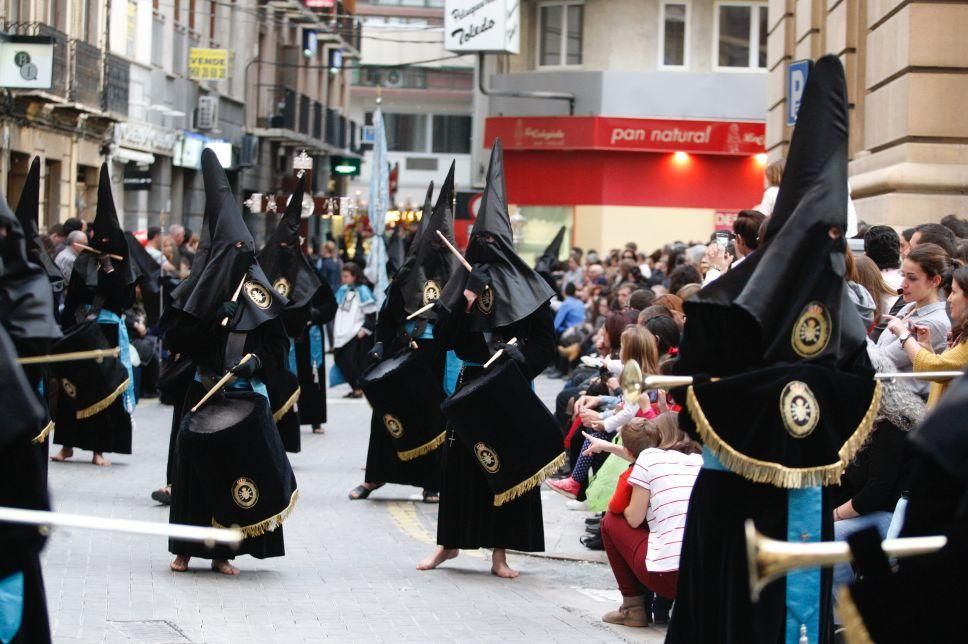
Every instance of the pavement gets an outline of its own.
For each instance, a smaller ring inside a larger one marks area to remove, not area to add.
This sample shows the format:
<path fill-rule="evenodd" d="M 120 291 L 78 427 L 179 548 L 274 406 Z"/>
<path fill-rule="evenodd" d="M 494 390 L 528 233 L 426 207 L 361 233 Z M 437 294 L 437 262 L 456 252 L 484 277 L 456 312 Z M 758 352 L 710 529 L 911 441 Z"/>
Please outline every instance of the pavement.
<path fill-rule="evenodd" d="M 300 488 L 300 501 L 285 525 L 286 557 L 262 560 L 242 556 L 235 562 L 243 573 L 234 578 L 210 572 L 205 561 L 193 561 L 189 573 L 172 573 L 166 539 L 106 532 L 56 530 L 42 555 L 54 642 L 173 644 L 239 642 L 662 642 L 665 627 L 634 629 L 603 624 L 599 618 L 621 600 L 603 554 L 589 551 L 578 543 L 586 512 L 566 510 L 564 497 L 543 490 L 547 552 L 544 556 L 509 555 L 510 563 L 522 576 L 508 581 L 489 575 L 489 552 L 467 551 L 435 571 L 417 572 L 413 565 L 433 550 L 437 506 L 423 504 L 416 489 L 388 484 L 365 501 L 348 501 L 347 492 L 362 481 L 370 413 L 366 400 L 344 400 L 345 386 L 330 389 L 327 433 L 315 436 L 305 426 L 301 452 L 290 456 Z M 114 464 L 107 469 L 90 465 L 90 452 L 76 451 L 72 462 L 50 464 L 50 484 L 55 510 L 100 516 L 168 522 L 168 509 L 151 501 L 148 494 L 163 484 L 171 408 L 146 399 L 136 408 L 133 455 L 108 455 Z M 535 390 L 549 403 L 562 383 L 539 378 Z"/>

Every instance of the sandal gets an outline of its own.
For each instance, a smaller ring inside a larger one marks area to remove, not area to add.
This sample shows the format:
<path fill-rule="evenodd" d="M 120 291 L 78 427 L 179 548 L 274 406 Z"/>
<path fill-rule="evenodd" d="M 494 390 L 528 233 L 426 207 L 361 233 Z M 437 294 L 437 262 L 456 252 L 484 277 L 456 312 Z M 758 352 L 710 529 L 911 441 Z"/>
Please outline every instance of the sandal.
<path fill-rule="evenodd" d="M 423 497 L 423 502 L 429 504 L 438 504 L 440 498 L 438 492 L 429 491 L 425 489 L 422 493 Z"/>
<path fill-rule="evenodd" d="M 380 483 L 371 488 L 368 488 L 362 484 L 353 489 L 348 495 L 350 500 L 364 500 L 374 491 L 385 485 L 385 483 Z"/>

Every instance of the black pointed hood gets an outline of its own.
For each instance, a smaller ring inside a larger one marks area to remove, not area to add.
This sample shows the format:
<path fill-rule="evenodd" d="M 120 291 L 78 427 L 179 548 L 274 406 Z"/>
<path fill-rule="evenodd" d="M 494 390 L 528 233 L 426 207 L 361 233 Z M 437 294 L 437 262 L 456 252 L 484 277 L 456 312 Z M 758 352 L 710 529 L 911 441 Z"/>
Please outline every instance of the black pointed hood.
<path fill-rule="evenodd" d="M 44 271 L 29 260 L 23 231 L 17 218 L 7 205 L 6 200 L 0 196 L 0 261 L 0 321 L 16 341 L 38 339 L 56 339 L 61 336 L 60 329 L 54 317 L 53 293 Z"/>
<path fill-rule="evenodd" d="M 20 223 L 25 239 L 27 256 L 34 263 L 41 267 L 47 276 L 55 293 L 62 292 L 66 285 L 63 275 L 48 253 L 39 235 L 38 227 L 39 215 L 40 185 L 40 157 L 35 157 L 28 172 L 16 209 L 16 216 Z"/>
<path fill-rule="evenodd" d="M 161 304 L 160 297 L 162 286 L 162 274 L 161 267 L 134 235 L 129 231 L 124 231 L 124 236 L 129 252 L 130 260 L 141 276 L 139 283 L 148 326 L 154 326 L 161 314 Z"/>
<path fill-rule="evenodd" d="M 475 330 L 485 330 L 506 326 L 527 317 L 554 296 L 554 292 L 542 278 L 518 256 L 514 248 L 513 235 L 508 209 L 503 164 L 503 147 L 499 138 L 493 145 L 484 194 L 464 256 L 469 263 L 487 267 L 491 283 L 471 310 Z M 466 271 L 457 279 L 451 279 L 442 298 L 442 304 L 450 310 L 459 308 L 467 278 Z"/>
<path fill-rule="evenodd" d="M 562 226 L 553 239 L 536 261 L 535 271 L 547 280 L 558 266 L 560 253 L 566 231 L 566 227 Z"/>
<path fill-rule="evenodd" d="M 242 214 L 227 178 L 214 152 L 206 148 L 202 154 L 202 168 L 206 197 L 206 218 L 210 235 L 209 245 L 204 257 L 204 264 L 190 291 L 179 288 L 173 294 L 172 308 L 205 320 L 214 320 L 223 302 L 230 301 L 238 286 L 243 284 L 238 299 L 241 307 L 229 326 L 232 330 L 241 332 L 250 331 L 280 314 L 288 302 L 286 298 L 273 291 L 270 281 L 256 259 L 254 241 L 242 218 Z"/>
<path fill-rule="evenodd" d="M 258 256 L 258 260 L 276 292 L 288 299 L 287 310 L 300 309 L 308 305 L 321 286 L 321 282 L 316 272 L 308 262 L 300 242 L 300 225 L 306 178 L 305 174 L 298 179 L 296 187 L 291 196 L 283 217 Z"/>
<path fill-rule="evenodd" d="M 780 189 L 764 243 L 743 262 L 685 302 L 687 321 L 676 370 L 683 373 L 725 376 L 768 365 L 804 361 L 845 370 L 868 370 L 863 322 L 849 301 L 844 278 L 846 243 L 848 115 L 846 85 L 842 65 L 835 56 L 825 56 L 815 63 L 806 85 Z"/>
<path fill-rule="evenodd" d="M 103 271 L 101 271 L 97 253 L 85 251 L 80 253 L 75 261 L 68 285 L 68 291 L 65 302 L 65 310 L 74 311 L 77 304 L 93 304 L 100 290 L 106 301 L 105 307 L 119 313 L 130 306 L 133 300 L 135 284 L 143 278 L 143 274 L 131 257 L 131 253 L 118 217 L 111 189 L 111 182 L 107 164 L 101 166 L 95 219 L 88 231 L 89 246 L 100 252 L 122 257 L 122 260 L 112 259 L 113 271 L 111 278 L 102 282 Z"/>
<path fill-rule="evenodd" d="M 437 300 L 455 272 L 464 270 L 451 252 L 438 238 L 438 230 L 454 245 L 453 217 L 454 177 L 455 167 L 453 162 L 434 206 L 430 207 L 433 183 L 428 190 L 428 197 L 416 236 L 404 265 L 394 278 L 390 288 L 397 290 L 402 299 L 404 311 L 408 315 Z M 432 310 L 419 315 L 420 319 L 431 320 L 435 317 Z"/>

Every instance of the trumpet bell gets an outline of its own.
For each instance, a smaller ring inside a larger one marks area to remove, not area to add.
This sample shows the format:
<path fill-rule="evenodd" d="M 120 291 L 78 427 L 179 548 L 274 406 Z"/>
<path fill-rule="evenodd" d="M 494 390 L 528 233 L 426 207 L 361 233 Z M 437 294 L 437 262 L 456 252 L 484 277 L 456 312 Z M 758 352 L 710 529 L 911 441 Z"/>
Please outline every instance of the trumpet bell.
<path fill-rule="evenodd" d="M 639 364 L 634 360 L 629 360 L 624 366 L 619 378 L 619 383 L 623 393 L 623 398 L 628 405 L 636 404 L 643 390 L 643 375 Z"/>

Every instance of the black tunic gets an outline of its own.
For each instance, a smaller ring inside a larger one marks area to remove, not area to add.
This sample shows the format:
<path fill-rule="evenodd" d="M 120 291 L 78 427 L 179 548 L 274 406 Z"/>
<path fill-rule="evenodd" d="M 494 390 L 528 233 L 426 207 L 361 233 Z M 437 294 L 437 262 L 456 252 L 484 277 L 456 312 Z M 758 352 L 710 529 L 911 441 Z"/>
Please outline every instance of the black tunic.
<path fill-rule="evenodd" d="M 172 351 L 189 354 L 203 374 L 224 374 L 225 348 L 228 332 L 217 323 L 209 324 L 177 311 L 174 323 L 165 335 L 166 344 Z M 175 456 L 170 523 L 211 526 L 213 514 L 207 503 L 200 483 L 189 466 Z M 225 546 L 207 547 L 202 543 L 169 540 L 169 549 L 173 554 L 213 559 L 230 559 L 239 554 L 248 554 L 258 558 L 264 558 L 285 555 L 282 526 L 257 537 L 246 538 L 237 551 Z M 254 353 L 262 364 L 262 371 L 284 368 L 288 341 L 281 318 L 274 318 L 246 334 L 243 354 Z M 180 415 L 197 403 L 208 389 L 193 381 L 182 406 L 174 411 Z"/>
<path fill-rule="evenodd" d="M 442 451 L 443 469 L 437 539 L 438 544 L 449 549 L 504 548 L 527 552 L 544 551 L 543 523 L 540 488 L 535 489 L 499 507 L 493 505 L 494 493 L 488 485 L 470 446 L 464 445 L 452 429 Z M 524 319 L 493 331 L 496 341 L 515 339 L 526 360 L 521 369 L 529 380 L 542 372 L 553 359 L 555 350 L 552 313 L 548 304 L 544 304 Z M 445 347 L 454 349 L 457 356 L 466 362 L 483 364 L 492 354 L 483 334 L 468 329 L 469 317 L 463 314 L 449 316 L 442 314 L 435 329 L 435 338 Z M 483 373 L 482 367 L 464 366 L 457 389 Z"/>
<path fill-rule="evenodd" d="M 397 457 L 397 447 L 386 430 L 381 416 L 375 409 L 371 417 L 369 442 L 367 452 L 365 481 L 371 483 L 393 483 L 418 487 L 427 492 L 438 492 L 440 487 L 442 447 L 406 462 Z M 402 349 L 407 341 L 403 331 L 406 315 L 403 309 L 403 300 L 396 289 L 391 286 L 386 302 L 377 319 L 375 331 L 375 341 L 383 344 L 383 356 L 389 358 Z M 416 340 L 420 351 L 430 352 L 434 372 L 443 381 L 447 350 L 441 350 L 438 340 L 428 338 Z M 422 404 L 417 399 L 413 404 Z"/>
<path fill-rule="evenodd" d="M 132 432 L 131 417 L 124 406 L 124 397 L 122 393 L 106 409 L 86 419 L 76 419 L 76 409 L 67 395 L 59 395 L 55 418 L 54 443 L 65 447 L 76 448 L 102 453 L 113 453 L 130 454 L 132 449 Z M 131 306 L 134 298 L 134 286 L 124 284 L 120 277 L 120 271 L 116 270 L 110 274 L 99 273 L 95 304 L 103 297 L 101 308 L 122 316 L 124 311 Z M 77 280 L 72 280 L 61 319 L 65 325 L 71 325 L 79 316 L 83 317 L 82 305 L 88 304 L 89 294 Z M 111 323 L 98 324 L 111 347 L 119 346 L 118 325 Z M 104 397 L 112 392 L 104 391 Z"/>

